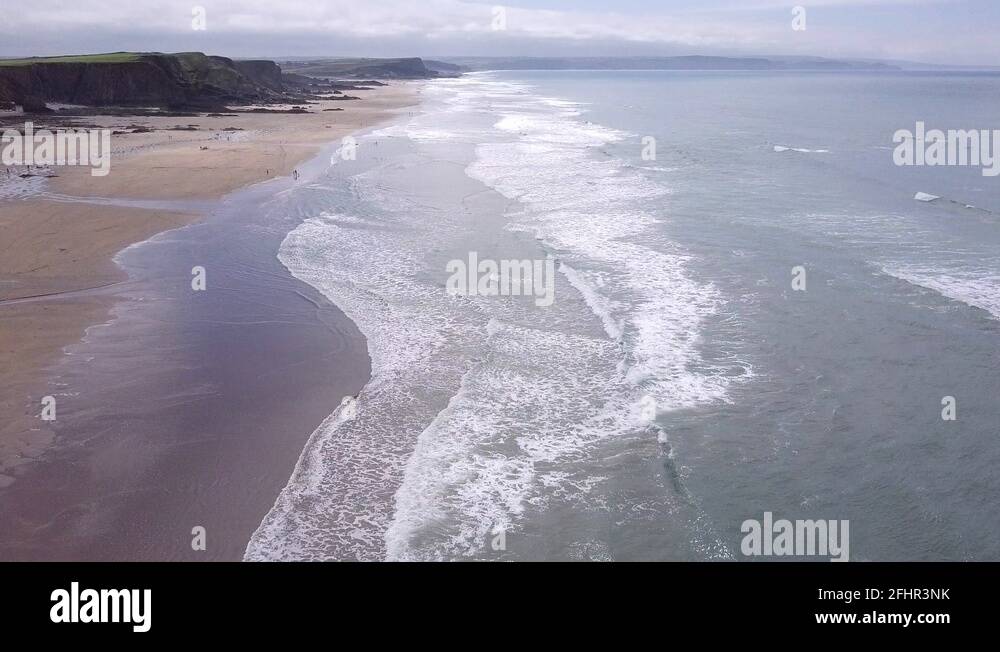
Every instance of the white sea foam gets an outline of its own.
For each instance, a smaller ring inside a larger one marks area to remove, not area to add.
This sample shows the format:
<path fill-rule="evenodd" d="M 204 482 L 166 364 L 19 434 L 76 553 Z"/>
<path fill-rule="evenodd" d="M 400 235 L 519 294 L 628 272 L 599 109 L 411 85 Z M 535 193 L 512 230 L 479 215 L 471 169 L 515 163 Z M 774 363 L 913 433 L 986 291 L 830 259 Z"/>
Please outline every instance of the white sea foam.
<path fill-rule="evenodd" d="M 466 174 L 522 204 L 524 210 L 512 214 L 509 228 L 531 233 L 560 258 L 560 270 L 602 324 L 607 340 L 545 329 L 546 314 L 537 315 L 539 327 L 528 328 L 499 321 L 490 322 L 486 356 L 465 375 L 461 390 L 420 437 L 396 496 L 396 511 L 387 536 L 387 552 L 391 559 L 435 559 L 477 555 L 485 551 L 491 532 L 515 530 L 526 509 L 543 509 L 550 500 L 568 500 L 595 507 L 589 494 L 605 478 L 594 471 L 594 447 L 605 440 L 637 435 L 650 429 L 637 407 L 642 396 L 653 396 L 661 413 L 724 398 L 729 376 L 704 364 L 697 350 L 702 320 L 717 309 L 718 296 L 713 287 L 694 281 L 687 272 L 688 255 L 654 233 L 656 203 L 671 192 L 617 159 L 595 156 L 595 148 L 630 137 L 626 132 L 575 119 L 562 104 L 524 95 L 508 105 L 492 107 L 499 113 L 494 141 L 480 144 Z"/>
<path fill-rule="evenodd" d="M 589 307 L 600 318 L 605 331 L 612 340 L 618 341 L 622 337 L 624 329 L 623 319 L 616 316 L 624 308 L 621 304 L 601 294 L 599 290 L 605 285 L 603 276 L 595 272 L 584 272 L 573 269 L 570 265 L 563 263 L 559 269 L 576 289 L 580 292 Z"/>
<path fill-rule="evenodd" d="M 836 212 L 805 215 L 796 225 L 801 230 L 813 230 L 860 249 L 870 262 L 885 273 L 906 282 L 935 292 L 946 298 L 987 311 L 995 317 L 1000 317 L 1000 259 L 988 238 L 979 243 L 971 241 L 967 234 L 952 230 L 941 232 L 936 222 L 921 222 L 910 213 L 891 213 L 847 214 Z"/>
<path fill-rule="evenodd" d="M 948 298 L 988 312 L 995 318 L 1000 318 L 1000 276 L 987 270 L 965 271 L 954 269 L 944 269 L 910 265 L 887 265 L 882 268 L 888 274 L 911 283 L 934 291 Z"/>
<path fill-rule="evenodd" d="M 404 482 L 396 496 L 396 514 L 386 536 L 389 559 L 442 559 L 474 555 L 485 550 L 490 532 L 514 530 L 517 517 L 529 508 L 542 508 L 552 496 L 558 472 L 566 478 L 579 476 L 589 445 L 616 432 L 617 427 L 601 428 L 594 421 L 608 399 L 608 388 L 622 385 L 615 369 L 618 349 L 608 341 L 492 322 L 485 357 L 466 374 L 460 390 L 419 438 L 417 447 L 407 466 Z"/>
<path fill-rule="evenodd" d="M 356 401 L 342 406 L 315 431 L 306 447 L 295 473 L 248 544 L 246 559 L 381 559 L 384 555 L 384 537 L 391 515 L 391 497 L 398 485 L 414 439 L 426 423 L 421 409 L 406 407 L 415 401 L 414 387 L 427 394 L 452 395 L 464 371 L 462 356 L 448 348 L 462 344 L 462 334 L 473 327 L 461 322 L 461 315 L 447 313 L 447 297 L 435 287 L 414 282 L 422 263 L 413 257 L 425 248 L 420 232 L 403 233 L 388 204 L 382 201 L 370 175 L 353 180 L 380 209 L 378 215 L 361 217 L 330 213 L 307 220 L 288 235 L 280 250 L 280 259 L 293 274 L 323 292 L 352 318 L 369 342 L 373 377 Z"/>
<path fill-rule="evenodd" d="M 791 151 L 801 153 L 829 153 L 829 149 L 816 149 L 800 148 L 785 146 L 776 146 L 772 147 L 774 151 L 778 153 L 788 152 Z"/>
<path fill-rule="evenodd" d="M 660 414 L 724 398 L 730 375 L 702 361 L 697 344 L 703 320 L 717 309 L 717 291 L 688 273 L 689 257 L 656 230 L 669 189 L 621 160 L 598 153 L 601 147 L 630 137 L 628 133 L 580 120 L 578 104 L 533 95 L 529 87 L 475 76 L 428 85 L 436 111 L 498 116 L 486 132 L 466 119 L 424 133 L 421 120 L 373 133 L 372 137 L 405 137 L 422 147 L 445 141 L 479 143 L 466 174 L 521 204 L 509 217 L 509 229 L 534 234 L 547 254 L 557 257 L 564 284 L 551 309 L 487 298 L 450 297 L 428 279 L 427 252 L 442 246 L 463 216 L 422 212 L 410 197 L 386 187 L 386 169 L 377 168 L 351 178 L 351 191 L 370 214 L 332 212 L 306 220 L 282 245 L 280 259 L 299 278 L 318 288 L 356 322 L 369 343 L 373 378 L 354 403 L 341 408 L 314 433 L 294 475 L 247 548 L 247 559 L 447 559 L 482 555 L 495 532 L 516 533 L 526 516 L 560 502 L 584 511 L 609 509 L 599 451 L 617 439 L 663 437 L 638 407 L 642 398 L 652 396 Z M 700 547 L 718 547 L 709 534 Z"/>

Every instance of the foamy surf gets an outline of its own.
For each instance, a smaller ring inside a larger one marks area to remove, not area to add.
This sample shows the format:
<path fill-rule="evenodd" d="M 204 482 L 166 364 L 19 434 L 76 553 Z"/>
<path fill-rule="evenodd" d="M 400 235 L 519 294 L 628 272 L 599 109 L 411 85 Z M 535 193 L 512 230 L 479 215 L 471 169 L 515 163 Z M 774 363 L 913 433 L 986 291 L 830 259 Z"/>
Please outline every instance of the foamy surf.
<path fill-rule="evenodd" d="M 917 266 L 887 266 L 883 268 L 886 273 L 912 284 L 931 290 L 950 299 L 987 312 L 994 318 L 1000 318 L 1000 276 L 984 271 L 962 273 L 958 270 L 929 269 Z"/>
<path fill-rule="evenodd" d="M 719 370 L 691 371 L 701 362 L 696 345 L 701 322 L 717 308 L 714 289 L 691 280 L 684 268 L 687 256 L 662 239 L 658 250 L 629 240 L 640 236 L 645 242 L 655 221 L 642 204 L 668 195 L 670 190 L 634 172 L 624 160 L 595 158 L 593 149 L 628 138 L 628 133 L 579 120 L 563 104 L 519 96 L 515 106 L 493 123 L 500 140 L 480 144 L 467 174 L 521 204 L 524 209 L 510 215 L 509 229 L 529 232 L 561 259 L 560 270 L 602 325 L 606 339 L 577 339 L 565 333 L 499 324 L 489 334 L 486 362 L 475 366 L 463 380 L 462 390 L 421 436 L 396 497 L 396 512 L 387 536 L 390 559 L 438 559 L 483 554 L 491 533 L 515 530 L 526 509 L 544 509 L 552 499 L 576 501 L 585 510 L 603 477 L 588 469 L 598 441 L 641 434 L 664 437 L 637 406 L 651 396 L 659 414 L 722 399 L 732 378 Z M 699 547 L 719 548 L 714 541 Z"/>
<path fill-rule="evenodd" d="M 610 478 L 602 460 L 628 441 L 669 441 L 656 420 L 674 411 L 725 399 L 730 383 L 751 376 L 749 367 L 736 374 L 700 359 L 699 338 L 703 321 L 718 310 L 718 292 L 688 274 L 689 255 L 658 232 L 659 219 L 649 207 L 669 195 L 671 190 L 620 159 L 600 155 L 599 149 L 632 135 L 579 119 L 579 105 L 534 95 L 528 87 L 473 77 L 430 83 L 428 110 L 409 123 L 376 132 L 372 138 L 405 139 L 415 151 L 413 170 L 423 169 L 432 152 L 476 142 L 464 174 L 519 204 L 507 217 L 507 231 L 534 235 L 541 256 L 555 256 L 562 279 L 552 308 L 482 297 L 452 297 L 443 292 L 441 271 L 427 254 L 478 232 L 461 211 L 427 211 L 389 181 L 403 166 L 390 162 L 348 179 L 354 208 L 309 218 L 286 238 L 279 257 L 295 276 L 316 287 L 355 321 L 369 342 L 373 379 L 351 406 L 350 420 L 342 407 L 315 432 L 294 475 L 248 546 L 247 559 L 458 559 L 493 554 L 496 535 L 514 536 L 547 512 L 563 510 L 586 517 L 622 512 L 627 520 L 687 512 L 692 547 L 725 557 L 725 549 L 689 494 L 667 487 L 638 513 L 605 486 Z M 566 548 L 581 545 L 571 533 Z"/>
<path fill-rule="evenodd" d="M 773 147 L 773 151 L 777 153 L 791 152 L 802 153 L 829 153 L 830 150 L 826 149 L 813 149 L 805 148 L 777 145 Z"/>

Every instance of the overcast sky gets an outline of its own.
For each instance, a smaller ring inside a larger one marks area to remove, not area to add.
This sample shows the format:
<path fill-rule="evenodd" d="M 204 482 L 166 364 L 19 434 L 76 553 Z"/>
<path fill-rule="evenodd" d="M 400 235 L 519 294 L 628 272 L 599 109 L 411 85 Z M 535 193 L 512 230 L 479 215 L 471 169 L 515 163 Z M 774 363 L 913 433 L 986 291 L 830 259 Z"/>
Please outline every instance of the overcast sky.
<path fill-rule="evenodd" d="M 236 57 L 265 57 L 326 55 L 443 57 L 449 55 L 560 55 L 787 54 L 915 60 L 932 63 L 1000 65 L 1000 0 L 817 0 L 801 2 L 774 0 L 520 0 L 482 3 L 455 0 L 139 0 L 0 0 L 0 56 L 46 55 L 131 50 L 167 52 L 193 50 Z M 805 30 L 793 30 L 793 9 L 797 4 L 805 8 Z M 192 29 L 193 9 L 205 8 L 206 30 Z M 494 19 L 497 6 L 505 6 L 505 29 Z"/>

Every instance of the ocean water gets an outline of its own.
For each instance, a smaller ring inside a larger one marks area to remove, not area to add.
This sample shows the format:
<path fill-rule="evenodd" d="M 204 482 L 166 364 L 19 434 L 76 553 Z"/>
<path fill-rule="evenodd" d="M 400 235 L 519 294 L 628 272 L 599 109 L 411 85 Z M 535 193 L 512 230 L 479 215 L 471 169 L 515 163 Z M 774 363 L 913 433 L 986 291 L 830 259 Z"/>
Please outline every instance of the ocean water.
<path fill-rule="evenodd" d="M 247 546 L 247 559 L 475 560 L 740 560 L 741 523 L 772 511 L 776 518 L 849 520 L 851 560 L 1000 560 L 1000 368 L 995 364 L 1000 334 L 1000 182 L 968 167 L 897 167 L 892 163 L 893 134 L 922 120 L 932 129 L 992 129 L 1000 77 L 990 75 L 613 72 L 478 73 L 424 84 L 420 112 L 360 138 L 356 161 L 335 156 L 321 179 L 302 189 L 303 222 L 284 239 L 278 259 L 298 278 L 318 289 L 352 318 L 368 341 L 373 379 L 356 398 L 349 397 L 313 434 L 291 479 Z M 553 305 L 539 305 L 532 296 L 453 296 L 446 289 L 449 261 L 468 260 L 471 251 L 481 259 L 551 261 L 555 272 Z M 958 420 L 942 420 L 943 397 L 955 397 Z M 918 191 L 942 197 L 930 204 L 913 200 Z M 805 290 L 792 287 L 804 271 Z"/>

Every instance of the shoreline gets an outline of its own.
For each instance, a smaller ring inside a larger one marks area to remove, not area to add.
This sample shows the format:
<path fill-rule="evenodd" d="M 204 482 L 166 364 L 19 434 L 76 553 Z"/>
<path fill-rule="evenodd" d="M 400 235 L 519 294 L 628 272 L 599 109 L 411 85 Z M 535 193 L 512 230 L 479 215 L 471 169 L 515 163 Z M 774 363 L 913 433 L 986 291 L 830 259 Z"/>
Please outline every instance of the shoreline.
<path fill-rule="evenodd" d="M 116 255 L 129 246 L 199 219 L 190 213 L 125 209 L 111 206 L 77 205 L 70 212 L 52 202 L 28 200 L 5 205 L 0 227 L 12 235 L 11 245 L 3 249 L 0 278 L 23 278 L 17 287 L 0 289 L 0 309 L 5 325 L 0 331 L 0 362 L 5 371 L 0 381 L 0 489 L 11 485 L 19 469 L 40 457 L 51 443 L 55 433 L 39 419 L 42 398 L 50 393 L 46 379 L 52 366 L 57 363 L 65 348 L 84 337 L 88 328 L 108 320 L 114 301 L 105 291 L 128 280 L 128 274 L 113 261 Z M 44 278 L 26 271 L 36 269 L 49 270 Z M 26 241 L 30 244 L 15 251 L 13 245 Z"/>
<path fill-rule="evenodd" d="M 3 269 L 2 278 L 20 279 L 17 293 L 7 292 L 3 298 L 14 300 L 36 295 L 52 295 L 0 306 L 8 315 L 18 312 L 18 332 L 47 336 L 46 343 L 29 350 L 6 330 L 0 332 L 0 344 L 7 357 L 20 356 L 16 373 L 4 373 L 1 409 L 17 418 L 5 418 L 6 429 L 0 433 L 0 505 L 19 493 L 18 508 L 32 495 L 27 483 L 43 488 L 34 477 L 51 477 L 53 470 L 75 465 L 73 455 L 87 455 L 90 451 L 78 449 L 79 431 L 60 416 L 52 430 L 40 429 L 34 397 L 53 393 L 53 381 L 62 381 L 56 369 L 89 343 L 91 329 L 102 330 L 119 320 L 119 312 L 132 310 L 134 303 L 121 296 L 131 291 L 138 281 L 125 272 L 135 260 L 147 258 L 145 247 L 174 237 L 160 237 L 182 227 L 212 221 L 213 211 L 201 214 L 113 205 L 116 199 L 164 200 L 164 206 L 192 199 L 206 199 L 225 207 L 229 199 L 267 185 L 258 195 L 265 197 L 281 189 L 265 182 L 294 185 L 284 174 L 317 158 L 317 153 L 336 145 L 338 139 L 383 123 L 420 100 L 410 84 L 367 90 L 363 99 L 336 113 L 322 113 L 323 103 L 315 105 L 316 113 L 246 116 L 260 132 L 259 141 L 222 142 L 207 161 L 203 143 L 212 138 L 211 131 L 183 143 L 173 142 L 172 134 L 115 164 L 109 177 L 113 183 L 99 187 L 77 169 L 51 181 L 52 195 L 93 198 L 96 203 L 54 201 L 52 196 L 22 201 L 0 200 L 23 217 L 46 208 L 59 219 L 44 221 L 53 228 L 75 223 L 80 230 L 94 222 L 79 217 L 101 215 L 112 222 L 101 226 L 101 232 L 124 235 L 123 223 L 146 228 L 127 237 L 99 239 L 104 248 L 86 259 L 105 276 L 82 282 L 58 285 L 50 278 L 28 279 L 28 274 Z M 80 558 L 74 553 L 50 551 L 14 535 L 0 539 L 0 558 Z M 36 500 L 19 511 L 2 529 L 21 529 L 67 508 L 53 503 Z M 278 490 L 282 487 L 319 419 L 296 434 L 300 439 Z M 104 550 L 76 545 L 83 558 L 104 558 Z M 138 552 L 118 558 L 150 559 L 165 558 L 156 552 Z M 322 419 L 334 410 L 342 396 L 327 397 Z M 353 381 L 345 379 L 337 385 L 365 384 L 366 377 Z M 94 243 L 94 236 L 80 232 L 79 241 Z M 277 490 L 267 500 L 261 516 L 272 506 Z M 226 553 L 214 558 L 242 558 L 242 547 L 237 555 Z M 112 262 L 121 256 L 129 259 L 124 267 Z M 48 241 L 63 228 L 47 229 Z M 145 142 L 156 137 L 156 133 L 140 135 Z M 238 160 L 241 166 L 234 170 L 227 165 Z M 70 406 L 68 421 L 77 419 Z M 74 279 L 80 282 L 86 275 L 75 274 Z M 52 327 L 58 317 L 61 330 Z M 238 118 L 212 118 L 232 122 Z"/>

